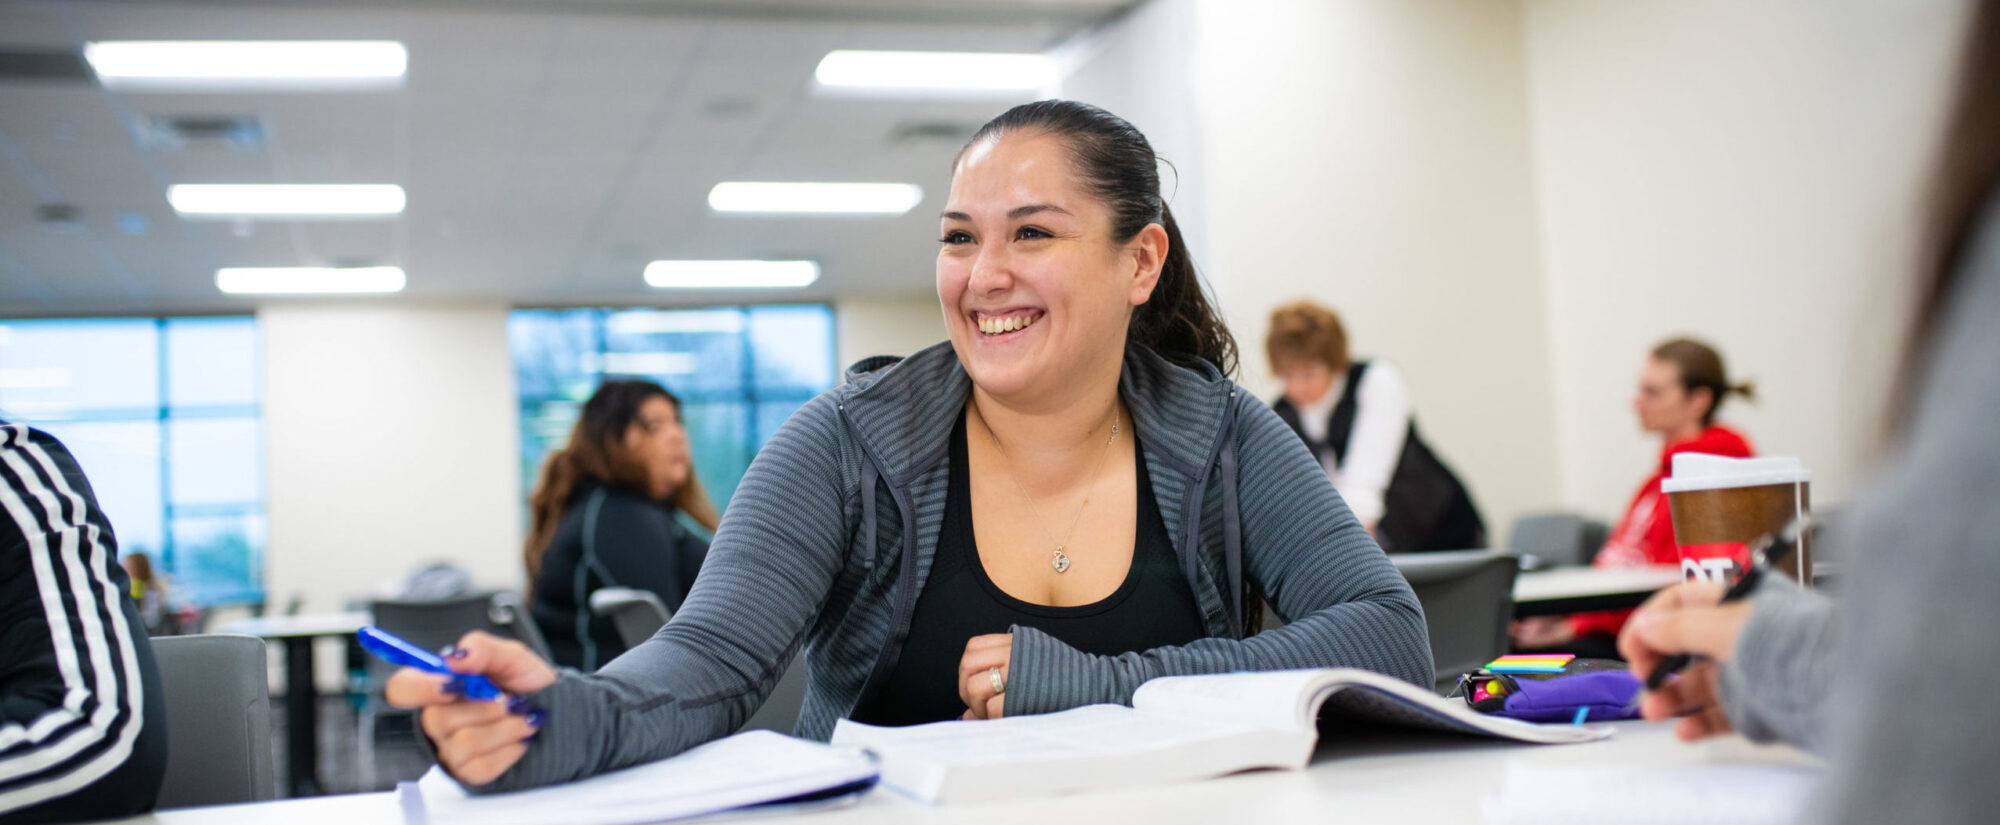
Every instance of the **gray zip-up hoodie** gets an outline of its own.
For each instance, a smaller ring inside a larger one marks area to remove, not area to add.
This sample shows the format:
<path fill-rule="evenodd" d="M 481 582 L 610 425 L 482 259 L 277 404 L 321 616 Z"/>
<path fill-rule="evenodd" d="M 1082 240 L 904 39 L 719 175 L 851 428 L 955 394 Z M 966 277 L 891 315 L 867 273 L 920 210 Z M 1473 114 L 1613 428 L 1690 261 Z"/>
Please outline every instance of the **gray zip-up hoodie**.
<path fill-rule="evenodd" d="M 481 791 L 507 790 L 571 780 L 670 755 L 732 732 L 751 715 L 803 644 L 810 675 L 798 735 L 821 739 L 892 671 L 935 551 L 947 493 L 949 436 L 970 392 L 970 380 L 947 343 L 898 361 L 877 358 L 794 414 L 757 456 L 739 485 L 685 606 L 656 636 L 590 675 L 564 670 L 555 684 L 529 698 L 550 714 L 523 760 Z M 1092 703 L 1127 703 L 1141 682 L 1162 675 L 1311 667 L 1358 666 L 1428 687 L 1434 674 L 1422 612 L 1407 583 L 1352 515 L 1296 436 L 1254 396 L 1210 369 L 1199 372 L 1174 365 L 1142 346 L 1128 348 L 1120 388 L 1143 450 L 1158 505 L 1211 636 L 1185 645 L 1106 657 L 1082 653 L 1031 627 L 1015 625 L 1004 711 L 1010 715 L 1050 712 Z M 1288 625 L 1241 639 L 1244 589 L 1254 582 Z"/>

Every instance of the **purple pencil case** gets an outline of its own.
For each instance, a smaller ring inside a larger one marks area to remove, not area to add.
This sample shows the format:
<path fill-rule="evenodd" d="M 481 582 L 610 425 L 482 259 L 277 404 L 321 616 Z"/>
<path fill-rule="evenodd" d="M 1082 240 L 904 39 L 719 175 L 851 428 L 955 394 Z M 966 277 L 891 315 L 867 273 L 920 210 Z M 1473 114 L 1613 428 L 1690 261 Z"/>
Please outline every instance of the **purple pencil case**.
<path fill-rule="evenodd" d="M 1630 670 L 1608 670 L 1573 674 L 1541 680 L 1520 680 L 1506 697 L 1502 708 L 1492 711 L 1494 715 L 1535 722 L 1607 721 L 1637 717 L 1638 712 L 1633 699 L 1643 685 Z"/>

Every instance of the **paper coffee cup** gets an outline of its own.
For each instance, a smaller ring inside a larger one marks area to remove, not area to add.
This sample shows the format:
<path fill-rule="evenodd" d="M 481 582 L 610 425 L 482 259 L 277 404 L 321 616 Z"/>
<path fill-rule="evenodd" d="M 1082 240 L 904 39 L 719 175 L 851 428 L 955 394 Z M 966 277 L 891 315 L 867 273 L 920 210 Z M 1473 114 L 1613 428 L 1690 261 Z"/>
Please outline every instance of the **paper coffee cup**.
<path fill-rule="evenodd" d="M 1672 475 L 1662 481 L 1662 490 L 1666 493 L 1684 574 L 1687 578 L 1731 583 L 1749 567 L 1748 545 L 1766 535 L 1776 533 L 1797 516 L 1809 512 L 1809 474 L 1796 458 L 1780 457 L 1743 459 L 1695 453 L 1683 453 L 1673 456 Z M 1802 537 L 1796 550 L 1774 567 L 1802 584 L 1810 586 L 1811 556 L 1808 538 Z"/>

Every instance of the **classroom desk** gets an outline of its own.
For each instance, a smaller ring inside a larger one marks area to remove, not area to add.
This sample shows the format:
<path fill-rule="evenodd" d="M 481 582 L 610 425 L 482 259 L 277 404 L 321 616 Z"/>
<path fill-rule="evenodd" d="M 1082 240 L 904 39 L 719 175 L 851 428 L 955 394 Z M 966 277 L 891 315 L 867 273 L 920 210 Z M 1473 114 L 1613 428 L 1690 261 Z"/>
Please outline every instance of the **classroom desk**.
<path fill-rule="evenodd" d="M 217 632 L 255 636 L 269 640 L 282 641 L 285 651 L 285 671 L 288 780 L 285 787 L 290 796 L 317 796 L 321 787 L 317 774 L 317 752 L 318 696 L 313 667 L 313 641 L 323 637 L 349 638 L 371 622 L 370 614 L 363 610 L 339 613 L 260 617 L 238 620 L 217 628 Z"/>
<path fill-rule="evenodd" d="M 1054 822 L 1146 822 L 1155 825 L 1309 821 L 1477 823 L 1479 798 L 1499 786 L 1503 766 L 1509 763 L 1599 765 L 1603 764 L 1810 763 L 1809 758 L 1789 748 L 1755 746 L 1737 736 L 1695 745 L 1682 745 L 1672 738 L 1670 726 L 1622 721 L 1617 735 L 1606 741 L 1574 745 L 1544 746 L 1396 730 L 1371 731 L 1363 735 L 1329 736 L 1305 771 L 1262 771 L 1179 785 L 935 807 L 921 806 L 880 788 L 850 807 L 783 816 L 756 817 L 753 822 L 837 825 L 916 823 L 1017 825 Z M 120 821 L 120 825 L 255 825 L 346 825 L 400 821 L 401 815 L 394 792 L 167 811 Z"/>
<path fill-rule="evenodd" d="M 1545 615 L 1558 615 L 1587 611 L 1635 608 L 1658 589 L 1683 581 L 1681 568 L 1673 565 L 1615 568 L 1596 568 L 1584 566 L 1566 566 L 1517 574 L 1514 590 L 1515 613 L 1516 618 Z"/>

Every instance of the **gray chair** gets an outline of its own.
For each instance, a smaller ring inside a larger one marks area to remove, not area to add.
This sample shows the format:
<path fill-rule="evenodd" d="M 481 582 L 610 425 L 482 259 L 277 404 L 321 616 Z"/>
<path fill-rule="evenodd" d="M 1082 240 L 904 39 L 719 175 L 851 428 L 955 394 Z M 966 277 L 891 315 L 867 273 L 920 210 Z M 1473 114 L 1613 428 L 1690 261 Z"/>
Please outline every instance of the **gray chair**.
<path fill-rule="evenodd" d="M 1519 558 L 1502 551 L 1451 551 L 1389 556 L 1410 583 L 1424 610 L 1434 661 L 1439 691 L 1448 690 L 1460 674 L 1477 669 L 1506 651 L 1508 624 L 1512 617 L 1512 591 Z"/>
<path fill-rule="evenodd" d="M 606 617 L 611 621 L 623 645 L 628 649 L 636 646 L 650 638 L 671 618 L 671 612 L 655 592 L 631 588 L 614 587 L 600 589 L 590 594 L 589 606 L 593 614 Z"/>
<path fill-rule="evenodd" d="M 1544 565 L 1589 565 L 1607 537 L 1608 529 L 1604 523 L 1570 512 L 1546 512 L 1523 515 L 1514 520 L 1506 549 L 1514 553 L 1530 557 Z"/>
<path fill-rule="evenodd" d="M 157 804 L 160 809 L 251 802 L 274 798 L 276 785 L 272 745 L 266 643 L 260 638 L 237 635 L 200 635 L 153 638 L 151 644 L 160 674 L 168 736 L 168 761 Z"/>

